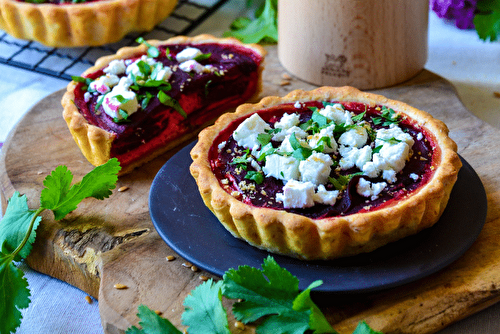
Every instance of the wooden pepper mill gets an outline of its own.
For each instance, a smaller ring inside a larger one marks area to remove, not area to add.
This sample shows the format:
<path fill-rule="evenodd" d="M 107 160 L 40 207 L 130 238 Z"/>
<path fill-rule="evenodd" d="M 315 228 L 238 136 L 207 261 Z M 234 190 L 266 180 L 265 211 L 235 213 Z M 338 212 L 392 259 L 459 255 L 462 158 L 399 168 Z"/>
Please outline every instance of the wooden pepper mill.
<path fill-rule="evenodd" d="M 423 69 L 427 59 L 428 19 L 428 0 L 279 0 L 278 5 L 278 56 L 281 63 L 290 74 L 315 85 L 343 86 L 348 85 L 363 89 L 372 89 L 390 86 L 403 82 L 414 76 Z"/>

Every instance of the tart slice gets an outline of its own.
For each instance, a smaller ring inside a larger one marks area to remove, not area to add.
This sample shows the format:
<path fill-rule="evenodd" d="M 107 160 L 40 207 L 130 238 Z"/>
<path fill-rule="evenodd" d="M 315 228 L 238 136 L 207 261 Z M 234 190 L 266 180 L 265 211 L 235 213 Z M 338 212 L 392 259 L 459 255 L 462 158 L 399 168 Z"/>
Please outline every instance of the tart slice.
<path fill-rule="evenodd" d="M 261 89 L 261 79 L 265 50 L 260 46 L 243 44 L 235 39 L 221 39 L 208 35 L 201 35 L 194 37 L 175 37 L 165 41 L 145 41 L 139 46 L 120 49 L 116 55 L 100 58 L 95 65 L 69 84 L 62 100 L 63 114 L 70 131 L 85 157 L 94 165 L 101 165 L 114 156 L 120 161 L 123 174 L 196 136 L 200 129 L 210 124 L 224 112 L 233 111 L 239 104 L 257 97 Z"/>
<path fill-rule="evenodd" d="M 0 29 L 17 38 L 36 41 L 48 46 L 61 47 L 97 46 L 119 41 L 129 32 L 138 31 L 148 31 L 153 29 L 155 25 L 164 20 L 175 8 L 178 0 L 41 0 L 0 0 Z"/>
<path fill-rule="evenodd" d="M 294 91 L 283 97 L 266 97 L 256 104 L 243 104 L 234 113 L 222 115 L 214 125 L 203 130 L 191 154 L 193 161 L 190 168 L 204 202 L 229 232 L 255 246 L 272 252 L 304 259 L 332 259 L 371 251 L 386 244 L 416 233 L 436 223 L 446 206 L 461 165 L 455 142 L 450 139 L 446 125 L 425 112 L 398 101 L 390 100 L 382 96 L 363 92 L 351 87 L 323 87 L 310 91 Z"/>

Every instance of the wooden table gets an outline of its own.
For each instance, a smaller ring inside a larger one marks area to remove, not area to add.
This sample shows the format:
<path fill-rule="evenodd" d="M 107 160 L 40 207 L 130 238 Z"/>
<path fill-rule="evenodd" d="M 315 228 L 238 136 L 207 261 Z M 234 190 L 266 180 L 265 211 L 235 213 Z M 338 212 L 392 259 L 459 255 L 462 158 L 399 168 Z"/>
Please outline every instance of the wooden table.
<path fill-rule="evenodd" d="M 158 158 L 134 172 L 119 179 L 117 189 L 123 186 L 130 187 L 127 191 L 115 193 L 105 201 L 87 200 L 61 222 L 55 222 L 50 212 L 46 213 L 37 231 L 37 239 L 27 263 L 34 269 L 67 282 L 98 298 L 103 327 L 107 333 L 121 333 L 130 326 L 137 324 L 137 305 L 143 304 L 160 311 L 176 325 L 180 325 L 184 297 L 201 282 L 200 276 L 214 277 L 206 272 L 192 270 L 184 266 L 181 257 L 169 263 L 165 258 L 170 255 L 178 256 L 159 238 L 150 220 L 148 209 L 148 192 L 154 176 L 171 155 L 167 154 Z M 447 123 L 451 130 L 450 135 L 458 144 L 460 155 L 469 162 L 481 178 L 487 194 L 488 210 L 485 226 L 478 239 L 465 255 L 444 270 L 419 281 L 401 287 L 346 301 L 342 300 L 322 307 L 334 328 L 342 333 L 351 333 L 358 321 L 364 319 L 375 329 L 388 333 L 433 333 L 500 300 L 500 251 L 498 235 L 500 231 L 500 177 L 497 171 L 500 164 L 499 131 L 478 119 L 463 107 L 451 85 L 441 78 L 425 70 L 410 81 L 398 86 L 375 91 L 390 98 L 397 99 L 424 110 Z M 2 150 L 0 164 L 0 190 L 3 208 L 15 190 L 28 195 L 30 208 L 39 205 L 33 199 L 39 198 L 44 177 L 58 165 L 65 164 L 74 173 L 76 182 L 92 168 L 74 143 L 63 119 L 60 103 L 63 91 L 59 91 L 42 100 L 28 113 L 11 133 Z M 270 46 L 265 69 L 263 95 L 283 95 L 296 88 L 310 89 L 315 87 L 295 79 L 285 81 L 281 75 L 285 72 L 277 60 L 276 46 Z M 114 288 L 115 283 L 125 284 L 128 289 L 118 290 Z"/>

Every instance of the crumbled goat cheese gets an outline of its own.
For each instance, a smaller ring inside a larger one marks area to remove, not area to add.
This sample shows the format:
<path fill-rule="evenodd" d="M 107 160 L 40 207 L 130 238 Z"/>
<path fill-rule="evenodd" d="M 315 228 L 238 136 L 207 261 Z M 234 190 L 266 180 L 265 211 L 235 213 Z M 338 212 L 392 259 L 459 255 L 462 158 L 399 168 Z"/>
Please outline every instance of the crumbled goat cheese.
<path fill-rule="evenodd" d="M 296 113 L 292 113 L 294 114 L 284 114 L 281 119 L 274 124 L 274 128 L 278 128 L 284 130 L 286 130 L 294 126 L 297 126 L 300 122 L 300 116 Z"/>
<path fill-rule="evenodd" d="M 365 128 L 361 126 L 357 126 L 351 129 L 350 129 L 342 134 L 338 140 L 339 144 L 346 146 L 355 147 L 359 147 L 357 148 L 363 147 L 366 143 L 368 139 L 368 134 Z"/>
<path fill-rule="evenodd" d="M 325 184 L 328 180 L 333 162 L 332 158 L 327 154 L 317 152 L 313 152 L 306 160 L 300 161 L 299 166 L 301 181 L 306 182 L 310 182 L 316 185 Z"/>
<path fill-rule="evenodd" d="M 350 112 L 346 110 L 344 110 L 344 107 L 340 104 L 335 104 L 333 105 L 328 105 L 319 111 L 319 113 L 327 118 L 327 119 L 332 120 L 337 124 L 342 124 L 349 125 L 353 124 L 353 123 Z"/>
<path fill-rule="evenodd" d="M 124 60 L 122 59 L 115 59 L 110 62 L 107 67 L 102 70 L 106 73 L 117 75 L 124 74 L 126 71 L 126 67 L 127 67 Z"/>
<path fill-rule="evenodd" d="M 378 198 L 378 196 L 383 190 L 387 185 L 387 183 L 383 182 L 373 183 L 363 178 L 360 178 L 358 183 L 356 187 L 358 194 L 364 197 L 370 197 L 371 200 L 374 200 Z"/>
<path fill-rule="evenodd" d="M 294 180 L 298 180 L 300 176 L 299 171 L 299 161 L 293 157 L 282 156 L 277 154 L 273 154 L 266 157 L 265 165 L 262 169 L 267 176 L 286 181 L 294 179 Z"/>
<path fill-rule="evenodd" d="M 197 57 L 203 54 L 199 49 L 192 47 L 187 47 L 176 55 L 176 60 L 181 63 L 189 60 L 193 60 Z"/>
<path fill-rule="evenodd" d="M 119 77 L 113 74 L 107 74 L 102 76 L 90 83 L 89 88 L 91 91 L 95 91 L 99 93 L 104 94 L 105 94 L 112 90 L 110 89 L 119 83 Z"/>
<path fill-rule="evenodd" d="M 180 69 L 185 72 L 194 72 L 198 74 L 202 73 L 211 72 L 210 68 L 206 67 L 199 63 L 195 60 L 188 60 L 178 65 Z"/>
<path fill-rule="evenodd" d="M 283 193 L 277 193 L 275 198 L 279 201 L 283 203 L 284 208 L 301 208 L 314 206 L 315 185 L 310 182 L 302 182 L 294 180 L 289 180 L 283 188 Z"/>
<path fill-rule="evenodd" d="M 319 185 L 316 192 L 313 197 L 314 201 L 314 202 L 329 205 L 335 205 L 337 199 L 340 192 L 337 190 L 327 191 L 324 185 Z"/>
<path fill-rule="evenodd" d="M 256 113 L 242 122 L 233 133 L 233 138 L 235 139 L 239 146 L 252 149 L 253 148 L 260 145 L 257 139 L 258 135 L 265 133 L 265 130 L 269 130 L 272 128 Z"/>

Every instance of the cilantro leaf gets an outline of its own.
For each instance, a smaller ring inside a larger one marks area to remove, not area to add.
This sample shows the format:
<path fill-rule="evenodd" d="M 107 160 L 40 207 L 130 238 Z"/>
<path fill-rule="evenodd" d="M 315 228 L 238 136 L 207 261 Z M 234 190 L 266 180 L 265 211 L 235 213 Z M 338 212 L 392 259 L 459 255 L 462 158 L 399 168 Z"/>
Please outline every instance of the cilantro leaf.
<path fill-rule="evenodd" d="M 331 326 L 319 308 L 312 300 L 310 296 L 311 290 L 318 286 L 322 285 L 322 280 L 317 280 L 319 281 L 312 282 L 307 289 L 300 293 L 294 301 L 293 306 L 294 310 L 301 311 L 310 311 L 309 320 L 309 324 L 312 324 L 310 329 L 314 331 L 314 333 L 337 333 Z"/>
<path fill-rule="evenodd" d="M 500 0 L 493 0 L 491 1 L 478 1 L 477 6 L 478 13 L 474 17 L 474 25 L 480 39 L 487 41 L 488 39 L 492 42 L 497 40 L 500 33 Z"/>
<path fill-rule="evenodd" d="M 232 299 L 242 299 L 245 301 L 236 303 L 233 305 L 233 311 L 237 319 L 246 323 L 254 321 L 265 315 L 278 314 L 288 311 L 293 308 L 293 300 L 298 293 L 298 279 L 279 266 L 271 256 L 264 260 L 261 270 L 248 266 L 240 266 L 238 270 L 230 269 L 224 274 L 222 290 L 223 295 Z"/>
<path fill-rule="evenodd" d="M 146 306 L 142 304 L 138 306 L 138 316 L 141 320 L 138 324 L 143 328 L 141 329 L 133 326 L 126 330 L 126 334 L 146 334 L 150 333 L 161 334 L 182 334 L 182 332 L 175 328 L 175 326 L 168 320 L 161 317 L 153 311 Z"/>
<path fill-rule="evenodd" d="M 3 300 L 0 304 L 0 312 L 2 320 L 0 323 L 0 333 L 9 333 L 14 332 L 16 328 L 20 325 L 22 316 L 20 309 L 24 309 L 28 307 L 30 302 L 30 291 L 28 287 L 28 283 L 24 275 L 23 271 L 16 267 L 13 263 L 14 257 L 13 255 L 4 253 L 6 247 L 2 247 L 2 252 L 0 252 L 0 284 L 2 288 L 0 290 L 0 300 Z"/>
<path fill-rule="evenodd" d="M 157 96 L 160 102 L 165 105 L 171 107 L 179 113 L 183 118 L 187 118 L 187 114 L 177 100 L 174 99 L 165 93 L 164 91 L 160 90 Z"/>
<path fill-rule="evenodd" d="M 113 158 L 104 164 L 96 167 L 90 172 L 78 183 L 70 187 L 73 176 L 66 166 L 58 166 L 51 174 L 47 176 L 43 183 L 45 187 L 42 191 L 40 201 L 42 208 L 52 210 L 56 220 L 60 220 L 70 212 L 76 209 L 77 205 L 84 199 L 88 197 L 93 197 L 97 199 L 104 199 L 111 195 L 111 189 L 115 188 L 117 180 L 117 174 L 121 168 L 117 159 Z"/>
<path fill-rule="evenodd" d="M 32 230 L 35 230 L 41 220 L 41 217 L 34 217 L 37 211 L 29 210 L 26 195 L 20 196 L 19 192 L 16 191 L 10 199 L 4 215 L 0 223 L 0 245 L 2 245 L 8 253 L 13 253 L 16 249 L 23 241 L 26 236 L 27 232 L 30 228 L 31 221 L 34 219 Z M 31 251 L 32 245 L 37 234 L 33 231 L 28 238 L 28 239 L 24 246 L 19 250 L 18 255 L 23 259 L 27 257 Z M 19 261 L 20 259 L 16 257 L 14 260 Z"/>
<path fill-rule="evenodd" d="M 262 9 L 259 9 L 256 13 L 256 17 L 254 20 L 248 19 L 237 19 L 230 27 L 231 31 L 224 33 L 224 36 L 230 36 L 238 39 L 245 43 L 258 43 L 262 42 L 271 43 L 276 43 L 278 39 L 277 22 L 277 0 L 266 0 Z"/>
<path fill-rule="evenodd" d="M 159 49 L 156 47 L 147 42 L 143 37 L 138 37 L 136 40 L 137 43 L 143 44 L 148 48 L 147 52 L 149 57 L 154 58 L 159 57 L 160 53 Z"/>
<path fill-rule="evenodd" d="M 261 184 L 264 180 L 264 176 L 261 172 L 255 171 L 248 171 L 244 178 L 247 179 L 255 181 L 257 184 Z"/>
<path fill-rule="evenodd" d="M 367 323 L 364 321 L 360 321 L 352 334 L 383 334 L 382 332 L 376 331 L 369 327 Z"/>
<path fill-rule="evenodd" d="M 189 326 L 189 333 L 196 334 L 214 333 L 215 334 L 230 334 L 226 311 L 222 304 L 222 295 L 221 291 L 222 281 L 214 283 L 212 278 L 197 287 L 184 300 L 185 311 L 182 316 L 183 324 Z"/>
<path fill-rule="evenodd" d="M 257 333 L 261 334 L 272 333 L 286 333 L 301 334 L 310 329 L 314 330 L 314 333 L 335 333 L 322 313 L 310 298 L 310 291 L 323 283 L 319 281 L 314 282 L 303 292 L 299 293 L 298 286 L 299 280 L 285 269 L 280 267 L 270 255 L 264 262 L 261 270 L 247 266 L 240 266 L 237 270 L 231 269 L 224 274 L 222 290 L 225 297 L 244 300 L 233 305 L 233 312 L 236 318 L 245 323 L 256 321 L 262 317 L 266 317 L 257 328 Z"/>

